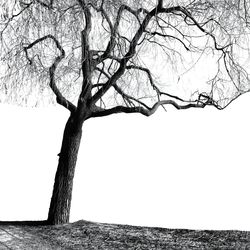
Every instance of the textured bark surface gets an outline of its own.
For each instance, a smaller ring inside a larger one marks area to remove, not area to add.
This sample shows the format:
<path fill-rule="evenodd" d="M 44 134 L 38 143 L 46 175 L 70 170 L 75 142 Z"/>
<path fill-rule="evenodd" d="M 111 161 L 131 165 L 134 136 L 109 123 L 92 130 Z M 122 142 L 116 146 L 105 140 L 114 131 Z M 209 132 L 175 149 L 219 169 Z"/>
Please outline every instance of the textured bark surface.
<path fill-rule="evenodd" d="M 188 230 L 139 227 L 120 225 L 94 223 L 83 221 L 79 221 L 71 224 L 53 226 L 39 225 L 9 225 L 0 222 L 0 249 L 37 249 L 41 250 L 72 249 L 84 249 L 88 250 L 95 249 L 118 250 L 135 249 L 139 250 L 158 249 L 223 249 L 227 250 L 232 249 L 250 249 L 250 232 L 236 231 L 202 231 Z"/>
<path fill-rule="evenodd" d="M 76 124 L 70 116 L 65 128 L 61 150 L 59 157 L 59 161 L 54 184 L 53 192 L 49 209 L 48 220 L 50 224 L 64 224 L 69 222 L 70 209 L 73 185 L 73 181 L 78 152 L 80 144 L 82 132 L 81 129 L 75 129 Z"/>

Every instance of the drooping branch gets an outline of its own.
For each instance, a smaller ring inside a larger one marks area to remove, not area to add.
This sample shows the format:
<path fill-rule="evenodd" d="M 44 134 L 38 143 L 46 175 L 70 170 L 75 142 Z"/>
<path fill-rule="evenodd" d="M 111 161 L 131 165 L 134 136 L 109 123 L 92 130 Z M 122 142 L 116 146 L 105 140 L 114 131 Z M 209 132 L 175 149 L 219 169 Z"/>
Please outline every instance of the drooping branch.
<path fill-rule="evenodd" d="M 138 70 L 143 72 L 146 73 L 149 80 L 151 87 L 152 85 L 153 90 L 155 90 L 159 101 L 160 99 L 160 97 L 163 96 L 167 97 L 172 98 L 181 102 L 188 102 L 183 99 L 175 95 L 170 94 L 162 91 L 158 88 L 154 82 L 152 75 L 149 69 L 141 66 L 131 65 L 129 65 L 125 68 L 129 70 L 132 69 Z"/>
<path fill-rule="evenodd" d="M 149 109 L 149 107 L 147 105 L 136 98 L 132 96 L 127 94 L 116 84 L 113 85 L 115 86 L 113 86 L 115 90 L 116 90 L 118 94 L 120 94 L 122 98 L 123 98 L 125 103 L 127 103 L 131 106 L 135 106 L 134 102 L 140 105 L 145 108 Z"/>
<path fill-rule="evenodd" d="M 183 45 L 183 46 L 187 51 L 191 51 L 190 50 L 184 42 L 179 38 L 175 36 L 167 34 L 163 34 L 155 31 L 156 32 L 149 32 L 147 31 L 148 34 L 150 34 L 150 36 L 159 36 L 165 38 L 169 38 L 175 40 L 176 40 Z"/>
<path fill-rule="evenodd" d="M 130 65 L 126 66 L 127 71 L 128 70 L 133 69 L 141 71 L 146 73 L 150 82 L 151 85 L 154 90 L 155 90 L 158 96 L 159 94 L 160 96 L 161 92 L 158 87 L 154 84 L 154 81 L 151 73 L 149 69 L 147 68 L 135 65 Z"/>
<path fill-rule="evenodd" d="M 60 52 L 60 55 L 56 57 L 53 63 L 49 68 L 49 74 L 50 80 L 49 85 L 52 90 L 56 96 L 56 99 L 57 103 L 63 106 L 69 110 L 71 112 L 75 112 L 76 108 L 74 104 L 73 104 L 68 100 L 64 97 L 58 88 L 55 82 L 55 75 L 56 69 L 58 65 L 65 56 L 65 52 L 64 50 L 57 39 L 52 35 L 47 35 L 45 36 L 40 38 L 31 43 L 26 47 L 24 47 L 24 49 L 27 59 L 28 60 L 30 64 L 32 64 L 32 60 L 29 58 L 28 54 L 28 50 L 35 46 L 37 44 L 47 39 L 52 39 L 54 42 L 57 48 Z"/>
<path fill-rule="evenodd" d="M 16 18 L 22 15 L 24 11 L 25 11 L 30 8 L 30 6 L 34 3 L 32 2 L 28 3 L 23 3 L 24 7 L 17 13 L 16 14 L 12 14 L 11 17 L 9 17 L 7 21 L 4 25 L 4 27 L 0 32 L 0 38 L 1 40 L 4 32 L 8 27 L 11 22 Z"/>
<path fill-rule="evenodd" d="M 156 102 L 151 108 L 146 108 L 141 106 L 133 107 L 116 106 L 116 107 L 109 109 L 101 109 L 101 108 L 92 113 L 91 117 L 100 117 L 121 113 L 139 113 L 145 116 L 150 116 L 154 114 L 158 108 L 162 106 L 171 105 L 175 107 L 176 109 L 181 110 L 193 108 L 204 108 L 207 106 L 213 106 L 217 108 L 218 109 L 223 109 L 219 106 L 212 100 L 209 97 L 200 95 L 199 99 L 196 101 L 185 104 L 179 104 L 176 102 L 172 100 L 164 100 Z"/>

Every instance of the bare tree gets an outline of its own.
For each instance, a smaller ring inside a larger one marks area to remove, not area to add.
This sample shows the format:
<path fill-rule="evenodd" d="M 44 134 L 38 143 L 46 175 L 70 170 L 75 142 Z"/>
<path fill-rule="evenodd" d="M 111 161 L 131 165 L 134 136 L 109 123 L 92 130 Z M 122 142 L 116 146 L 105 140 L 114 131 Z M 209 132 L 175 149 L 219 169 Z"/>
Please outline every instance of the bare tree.
<path fill-rule="evenodd" d="M 54 101 L 68 109 L 70 114 L 65 127 L 49 212 L 48 223 L 53 224 L 67 223 L 69 219 L 74 172 L 81 139 L 83 123 L 89 118 L 100 117 L 120 113 L 139 113 L 149 117 L 160 107 L 166 108 L 172 106 L 177 109 L 203 108 L 209 105 L 222 110 L 240 95 L 249 91 L 248 56 L 248 1 L 232 0 L 209 0 L 152 1 L 112 0 L 74 0 L 70 1 L 44 0 L 18 0 L 2 2 L 0 15 L 1 55 L 1 101 L 35 106 L 43 101 L 49 102 Z"/>

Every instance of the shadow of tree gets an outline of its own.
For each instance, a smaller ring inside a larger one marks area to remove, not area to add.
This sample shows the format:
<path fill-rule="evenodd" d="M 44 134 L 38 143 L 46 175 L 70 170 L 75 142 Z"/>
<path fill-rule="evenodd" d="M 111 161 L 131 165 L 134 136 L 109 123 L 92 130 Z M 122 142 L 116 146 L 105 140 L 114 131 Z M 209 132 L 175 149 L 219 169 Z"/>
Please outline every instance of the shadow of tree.
<path fill-rule="evenodd" d="M 7 225 L 18 226 L 36 226 L 49 225 L 48 221 L 46 220 L 42 220 L 44 221 L 0 221 L 0 226 L 2 225 L 9 226 Z"/>

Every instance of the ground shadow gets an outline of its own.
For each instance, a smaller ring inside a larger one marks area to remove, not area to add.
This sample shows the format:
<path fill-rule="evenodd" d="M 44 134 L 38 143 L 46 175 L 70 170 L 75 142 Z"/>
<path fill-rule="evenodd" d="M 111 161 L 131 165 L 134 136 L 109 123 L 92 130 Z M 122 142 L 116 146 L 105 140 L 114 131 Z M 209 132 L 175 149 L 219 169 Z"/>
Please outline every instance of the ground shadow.
<path fill-rule="evenodd" d="M 3 225 L 16 225 L 23 226 L 27 225 L 28 226 L 34 226 L 49 225 L 48 221 L 46 220 L 42 220 L 44 221 L 0 221 L 0 226 Z"/>

